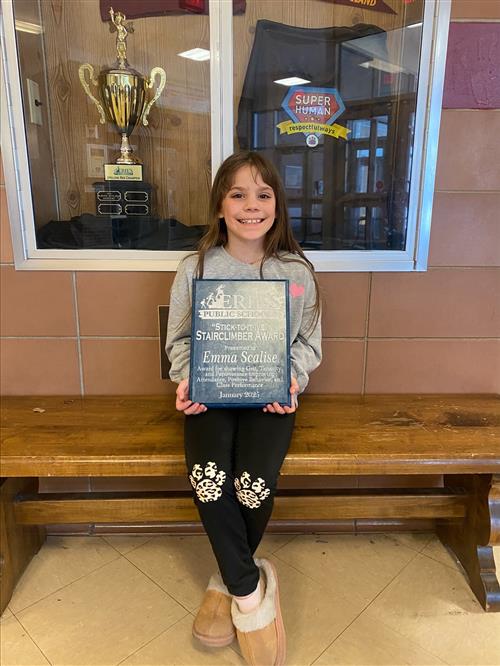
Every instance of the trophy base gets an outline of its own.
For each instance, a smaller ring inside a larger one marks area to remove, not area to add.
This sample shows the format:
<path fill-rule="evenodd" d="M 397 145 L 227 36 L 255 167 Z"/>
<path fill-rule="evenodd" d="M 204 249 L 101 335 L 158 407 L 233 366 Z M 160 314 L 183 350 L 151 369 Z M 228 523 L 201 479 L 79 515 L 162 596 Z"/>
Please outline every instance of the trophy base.
<path fill-rule="evenodd" d="M 119 180 L 120 181 L 143 181 L 143 164 L 104 164 L 104 177 L 105 181 Z"/>
<path fill-rule="evenodd" d="M 128 217 L 151 216 L 153 213 L 153 185 L 146 183 L 129 183 L 121 181 L 106 181 L 104 182 L 95 182 L 94 187 L 96 195 L 96 214 L 100 217 Z"/>

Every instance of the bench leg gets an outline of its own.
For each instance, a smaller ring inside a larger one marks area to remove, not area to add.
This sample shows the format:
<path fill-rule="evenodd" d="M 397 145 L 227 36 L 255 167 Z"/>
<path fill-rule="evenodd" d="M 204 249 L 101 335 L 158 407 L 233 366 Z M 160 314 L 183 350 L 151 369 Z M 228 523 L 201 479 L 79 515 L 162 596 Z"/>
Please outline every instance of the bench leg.
<path fill-rule="evenodd" d="M 446 475 L 444 479 L 445 487 L 463 487 L 468 493 L 467 514 L 463 520 L 444 522 L 439 525 L 437 532 L 441 541 L 453 551 L 468 575 L 470 587 L 486 611 L 500 611 L 500 588 L 496 572 L 492 546 L 500 544 L 500 475 L 482 474 L 473 475 Z"/>
<path fill-rule="evenodd" d="M 37 479 L 15 478 L 9 479 L 1 479 L 0 494 L 0 613 L 4 611 L 11 598 L 15 586 L 34 555 L 38 552 L 45 539 L 45 528 L 21 525 L 16 524 L 14 516 L 14 500 L 19 492 L 34 492 L 38 483 Z"/>

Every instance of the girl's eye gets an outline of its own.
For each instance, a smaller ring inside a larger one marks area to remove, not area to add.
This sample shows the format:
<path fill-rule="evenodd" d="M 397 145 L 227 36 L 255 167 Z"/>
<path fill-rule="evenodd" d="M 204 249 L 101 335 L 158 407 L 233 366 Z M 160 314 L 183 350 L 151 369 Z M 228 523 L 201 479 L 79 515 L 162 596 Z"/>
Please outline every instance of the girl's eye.
<path fill-rule="evenodd" d="M 270 199 L 271 197 L 271 195 L 267 193 L 263 193 L 262 195 L 261 193 L 261 198 L 266 199 Z"/>
<path fill-rule="evenodd" d="M 235 198 L 237 199 L 242 197 L 243 195 L 240 193 L 235 193 L 231 195 L 231 198 Z"/>

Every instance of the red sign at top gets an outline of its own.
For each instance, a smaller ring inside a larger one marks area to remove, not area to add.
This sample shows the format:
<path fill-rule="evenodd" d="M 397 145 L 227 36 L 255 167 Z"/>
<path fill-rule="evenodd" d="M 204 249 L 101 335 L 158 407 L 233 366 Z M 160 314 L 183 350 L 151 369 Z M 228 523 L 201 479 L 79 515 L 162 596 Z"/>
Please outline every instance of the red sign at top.
<path fill-rule="evenodd" d="M 362 9 L 367 9 L 371 10 L 385 13 L 396 14 L 396 11 L 391 7 L 383 0 L 331 0 L 333 3 L 345 5 Z"/>

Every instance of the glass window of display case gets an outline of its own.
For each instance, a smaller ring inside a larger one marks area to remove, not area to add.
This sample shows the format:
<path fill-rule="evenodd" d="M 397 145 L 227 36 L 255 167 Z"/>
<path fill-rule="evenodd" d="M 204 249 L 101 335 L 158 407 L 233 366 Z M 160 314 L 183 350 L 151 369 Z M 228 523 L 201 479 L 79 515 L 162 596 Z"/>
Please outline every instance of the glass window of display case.
<path fill-rule="evenodd" d="M 247 0 L 245 14 L 233 19 L 235 149 L 259 149 L 275 163 L 284 181 L 295 236 L 303 248 L 328 261 L 324 251 L 353 251 L 361 254 L 382 252 L 409 258 L 419 211 L 420 164 L 415 163 L 415 142 L 423 142 L 422 133 L 425 112 L 421 103 L 425 94 L 422 88 L 419 96 L 419 79 L 424 76 L 423 51 L 424 17 L 428 23 L 430 3 L 423 0 L 402 1 L 360 0 L 320 0 L 301 2 Z M 422 123 L 417 129 L 417 113 Z"/>
<path fill-rule="evenodd" d="M 3 153 L 15 257 L 17 268 L 153 270 L 174 269 L 182 255 L 194 249 L 205 229 L 210 183 L 218 164 L 234 150 L 249 149 L 262 152 L 276 164 L 284 182 L 294 236 L 319 270 L 426 270 L 449 9 L 449 0 L 271 0 L 117 0 L 111 10 L 109 0 L 91 0 L 55 3 L 44 0 L 2 0 L 3 54 L 7 103 L 2 103 Z"/>

